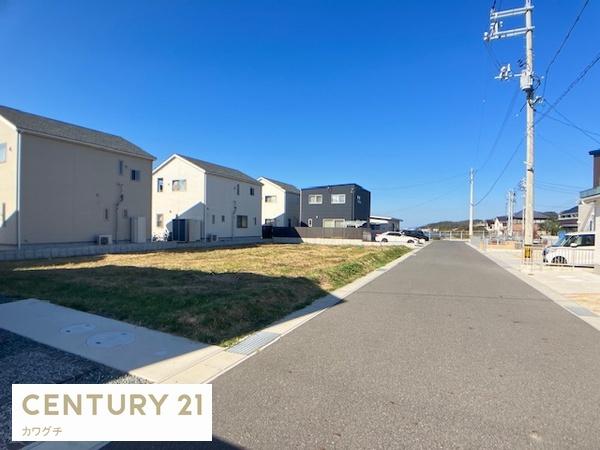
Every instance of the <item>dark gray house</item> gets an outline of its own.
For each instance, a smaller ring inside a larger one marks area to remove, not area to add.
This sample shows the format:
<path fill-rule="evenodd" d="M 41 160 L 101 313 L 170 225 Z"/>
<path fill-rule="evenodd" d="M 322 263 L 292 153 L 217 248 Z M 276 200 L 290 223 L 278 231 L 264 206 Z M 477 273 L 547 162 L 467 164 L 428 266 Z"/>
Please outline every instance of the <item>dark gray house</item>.
<path fill-rule="evenodd" d="M 321 186 L 301 189 L 301 226 L 318 227 L 346 227 L 348 222 L 368 222 L 370 215 L 370 192 L 355 183 L 350 184 L 344 184 Z"/>

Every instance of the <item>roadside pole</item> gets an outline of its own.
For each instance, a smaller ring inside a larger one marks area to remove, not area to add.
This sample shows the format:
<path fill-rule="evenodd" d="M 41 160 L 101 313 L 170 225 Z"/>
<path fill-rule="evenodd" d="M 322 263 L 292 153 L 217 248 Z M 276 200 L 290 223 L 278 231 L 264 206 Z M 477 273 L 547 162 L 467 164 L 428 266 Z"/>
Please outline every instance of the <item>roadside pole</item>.
<path fill-rule="evenodd" d="M 489 31 L 484 33 L 484 41 L 488 42 L 499 39 L 515 37 L 524 35 L 526 47 L 525 63 L 520 75 L 520 89 L 526 93 L 526 141 L 527 149 L 526 154 L 525 199 L 522 218 L 524 223 L 523 256 L 525 260 L 531 260 L 532 252 L 534 229 L 534 142 L 535 106 L 539 99 L 535 94 L 535 85 L 538 81 L 534 75 L 533 62 L 533 34 L 532 13 L 533 9 L 532 0 L 525 0 L 525 7 L 517 8 L 502 11 L 490 10 L 490 26 Z M 502 19 L 524 15 L 526 26 L 502 31 Z M 510 64 L 500 68 L 500 73 L 496 78 L 504 81 L 513 77 Z"/>
<path fill-rule="evenodd" d="M 470 201 L 469 206 L 470 204 L 469 211 L 469 238 L 473 238 L 473 230 L 474 208 L 474 170 L 475 169 L 471 168 L 469 173 L 470 185 Z"/>

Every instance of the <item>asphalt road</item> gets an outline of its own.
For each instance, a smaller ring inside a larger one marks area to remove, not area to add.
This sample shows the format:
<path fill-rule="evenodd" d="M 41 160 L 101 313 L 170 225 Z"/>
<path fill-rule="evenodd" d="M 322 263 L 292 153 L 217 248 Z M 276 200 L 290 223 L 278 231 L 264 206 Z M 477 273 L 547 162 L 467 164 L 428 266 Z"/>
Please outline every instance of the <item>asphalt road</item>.
<path fill-rule="evenodd" d="M 463 243 L 437 241 L 403 263 L 215 381 L 213 398 L 215 447 L 275 449 L 300 448 L 320 449 L 331 448 L 600 448 L 600 333 Z M 143 443 L 136 448 L 205 448 L 200 444 Z M 137 445 L 112 443 L 111 448 L 131 448 Z"/>

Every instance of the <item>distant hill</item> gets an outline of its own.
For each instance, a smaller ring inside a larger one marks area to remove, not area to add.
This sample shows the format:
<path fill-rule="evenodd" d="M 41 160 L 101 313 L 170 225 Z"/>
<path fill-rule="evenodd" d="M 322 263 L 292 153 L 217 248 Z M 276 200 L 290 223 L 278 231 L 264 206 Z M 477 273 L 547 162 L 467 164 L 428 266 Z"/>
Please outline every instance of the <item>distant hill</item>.
<path fill-rule="evenodd" d="M 467 231 L 469 227 L 469 220 L 453 221 L 442 221 L 431 223 L 417 227 L 421 229 L 426 228 L 436 229 L 442 231 Z M 551 218 L 556 219 L 559 215 L 553 211 L 544 211 L 543 213 Z M 480 219 L 474 219 L 474 226 L 475 228 L 484 221 Z M 488 220 L 493 220 L 495 217 L 491 219 Z M 520 212 L 516 213 L 517 214 L 521 213 Z"/>
<path fill-rule="evenodd" d="M 457 230 L 458 231 L 462 230 L 467 231 L 469 228 L 469 220 L 463 220 L 461 221 L 443 221 L 431 223 L 418 227 L 421 228 L 426 228 L 437 229 L 441 231 L 453 231 Z M 474 224 L 482 223 L 482 220 L 474 219 Z"/>

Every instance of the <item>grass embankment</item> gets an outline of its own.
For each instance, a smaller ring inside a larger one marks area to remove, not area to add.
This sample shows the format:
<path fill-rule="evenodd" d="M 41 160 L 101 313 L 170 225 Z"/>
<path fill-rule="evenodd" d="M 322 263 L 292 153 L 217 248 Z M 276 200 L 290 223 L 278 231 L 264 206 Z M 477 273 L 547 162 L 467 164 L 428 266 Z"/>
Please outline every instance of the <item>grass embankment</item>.
<path fill-rule="evenodd" d="M 22 298 L 32 297 L 48 300 L 61 305 L 176 334 L 200 341 L 225 345 L 244 335 L 261 328 L 306 305 L 330 291 L 340 287 L 397 258 L 409 251 L 405 246 L 373 247 L 298 245 L 261 245 L 250 247 L 173 251 L 139 254 L 112 255 L 44 261 L 9 263 L 0 264 L 0 295 Z"/>

